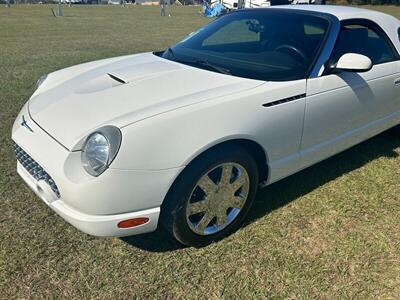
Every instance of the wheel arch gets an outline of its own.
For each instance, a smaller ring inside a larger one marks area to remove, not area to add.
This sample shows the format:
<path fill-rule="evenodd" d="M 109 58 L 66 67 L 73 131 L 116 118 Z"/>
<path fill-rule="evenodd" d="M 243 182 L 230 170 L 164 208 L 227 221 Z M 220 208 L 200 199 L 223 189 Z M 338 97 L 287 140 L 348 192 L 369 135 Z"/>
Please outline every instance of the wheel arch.
<path fill-rule="evenodd" d="M 246 149 L 252 156 L 255 160 L 259 171 L 260 182 L 268 180 L 269 175 L 268 156 L 264 148 L 258 143 L 253 140 L 244 138 L 239 138 L 237 139 L 233 139 L 224 141 L 217 144 L 209 148 L 202 153 L 218 147 L 227 146 L 231 145 L 233 147 L 237 146 Z"/>
<path fill-rule="evenodd" d="M 235 147 L 241 147 L 245 149 L 252 155 L 256 162 L 259 172 L 260 182 L 267 181 L 269 177 L 270 173 L 269 163 L 267 151 L 257 142 L 247 137 L 236 137 L 220 141 L 216 141 L 203 148 L 196 152 L 188 158 L 184 164 L 185 167 L 181 171 L 176 177 L 174 183 L 180 176 L 187 166 L 200 157 L 206 153 L 217 148 L 222 147 L 230 146 Z M 174 184 L 172 183 L 170 190 Z"/>

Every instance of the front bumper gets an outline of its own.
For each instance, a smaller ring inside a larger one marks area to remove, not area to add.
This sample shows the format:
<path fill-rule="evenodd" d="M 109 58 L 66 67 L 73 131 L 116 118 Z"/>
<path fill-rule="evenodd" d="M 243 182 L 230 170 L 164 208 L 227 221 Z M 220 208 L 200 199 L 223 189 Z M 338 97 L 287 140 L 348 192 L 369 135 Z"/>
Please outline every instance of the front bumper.
<path fill-rule="evenodd" d="M 160 211 L 160 207 L 135 212 L 112 215 L 90 215 L 79 211 L 66 204 L 62 199 L 57 199 L 55 194 L 49 189 L 47 184 L 43 180 L 37 181 L 32 177 L 22 165 L 18 161 L 17 166 L 17 171 L 20 176 L 35 193 L 40 198 L 52 209 L 66 221 L 78 229 L 88 234 L 98 236 L 126 236 L 140 234 L 150 232 L 156 230 Z M 148 223 L 132 228 L 118 228 L 117 225 L 120 221 L 140 217 L 145 217 L 149 219 Z"/>
<path fill-rule="evenodd" d="M 17 172 L 27 184 L 47 205 L 68 222 L 83 232 L 97 236 L 126 236 L 150 232 L 156 230 L 160 211 L 160 207 L 171 185 L 182 168 L 154 171 L 140 170 L 124 170 L 110 168 L 98 177 L 92 177 L 84 171 L 80 161 L 80 151 L 74 152 L 69 151 L 51 137 L 30 118 L 25 106 L 13 126 L 12 139 L 25 154 L 38 165 L 40 170 L 50 177 L 50 181 L 45 177 L 36 175 L 26 164 L 17 163 Z M 130 228 L 120 228 L 116 225 L 123 220 L 146 217 L 150 220 L 145 224 Z M 21 113 L 29 124 L 31 131 L 20 125 Z M 55 183 L 57 190 L 52 186 L 51 182 Z"/>
<path fill-rule="evenodd" d="M 50 190 L 48 186 L 43 180 L 37 181 L 32 177 L 22 165 L 18 161 L 17 166 L 17 171 L 20 176 L 35 193 L 40 198 L 52 209 L 66 221 L 78 229 L 88 234 L 98 236 L 126 236 L 140 234 L 150 232 L 156 230 L 160 211 L 159 207 L 128 213 L 109 215 L 92 215 L 80 212 L 67 204 L 61 199 L 57 199 L 55 194 Z M 118 228 L 117 225 L 120 221 L 141 217 L 145 217 L 150 220 L 145 224 L 131 228 Z"/>

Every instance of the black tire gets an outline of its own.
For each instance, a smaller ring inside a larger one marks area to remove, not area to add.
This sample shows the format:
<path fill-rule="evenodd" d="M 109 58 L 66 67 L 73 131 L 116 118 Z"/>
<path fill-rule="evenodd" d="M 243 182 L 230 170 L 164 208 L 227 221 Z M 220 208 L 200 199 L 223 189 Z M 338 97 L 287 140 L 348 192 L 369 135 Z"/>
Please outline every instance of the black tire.
<path fill-rule="evenodd" d="M 161 223 L 173 236 L 177 240 L 184 245 L 198 247 L 202 247 L 219 240 L 227 236 L 238 229 L 251 208 L 258 189 L 259 178 L 258 169 L 255 159 L 249 153 L 246 149 L 240 146 L 224 145 L 213 148 L 199 156 L 186 167 L 176 180 L 167 195 L 161 209 Z M 194 188 L 200 178 L 214 168 L 226 162 L 236 163 L 243 167 L 246 171 L 249 178 L 249 190 L 247 200 L 237 216 L 229 225 L 217 233 L 208 235 L 201 235 L 194 232 L 189 226 L 186 217 L 186 207 Z"/>

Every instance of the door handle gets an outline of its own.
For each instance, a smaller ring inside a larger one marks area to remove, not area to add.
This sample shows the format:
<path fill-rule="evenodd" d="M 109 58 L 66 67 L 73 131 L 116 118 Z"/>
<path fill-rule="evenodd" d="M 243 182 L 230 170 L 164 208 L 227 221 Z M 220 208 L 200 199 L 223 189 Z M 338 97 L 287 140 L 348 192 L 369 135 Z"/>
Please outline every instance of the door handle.
<path fill-rule="evenodd" d="M 394 84 L 396 86 L 400 86 L 400 78 L 396 78 L 398 79 L 395 79 Z"/>

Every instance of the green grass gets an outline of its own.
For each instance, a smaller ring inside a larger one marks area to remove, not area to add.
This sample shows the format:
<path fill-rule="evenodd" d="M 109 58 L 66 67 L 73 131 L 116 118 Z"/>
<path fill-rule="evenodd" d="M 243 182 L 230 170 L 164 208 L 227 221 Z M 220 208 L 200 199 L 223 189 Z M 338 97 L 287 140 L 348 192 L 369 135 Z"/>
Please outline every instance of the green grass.
<path fill-rule="evenodd" d="M 66 223 L 33 194 L 16 174 L 14 157 L 11 149 L 10 132 L 13 121 L 21 107 L 33 91 L 33 83 L 41 74 L 82 62 L 108 57 L 163 48 L 177 41 L 207 21 L 198 15 L 199 7 L 173 8 L 171 18 L 160 18 L 156 7 L 81 7 L 64 8 L 65 17 L 56 19 L 51 14 L 49 6 L 26 6 L 0 7 L 0 249 L 0 298 L 160 298 L 164 299 L 185 298 L 320 298 L 325 299 L 364 298 L 399 299 L 400 293 L 400 135 L 393 132 L 384 133 L 352 149 L 267 188 L 258 195 L 255 207 L 246 224 L 236 233 L 222 241 L 201 249 L 183 248 L 167 238 L 163 231 L 148 235 L 126 239 L 110 238 L 104 239 L 87 236 Z M 400 7 L 373 7 L 400 16 Z"/>

